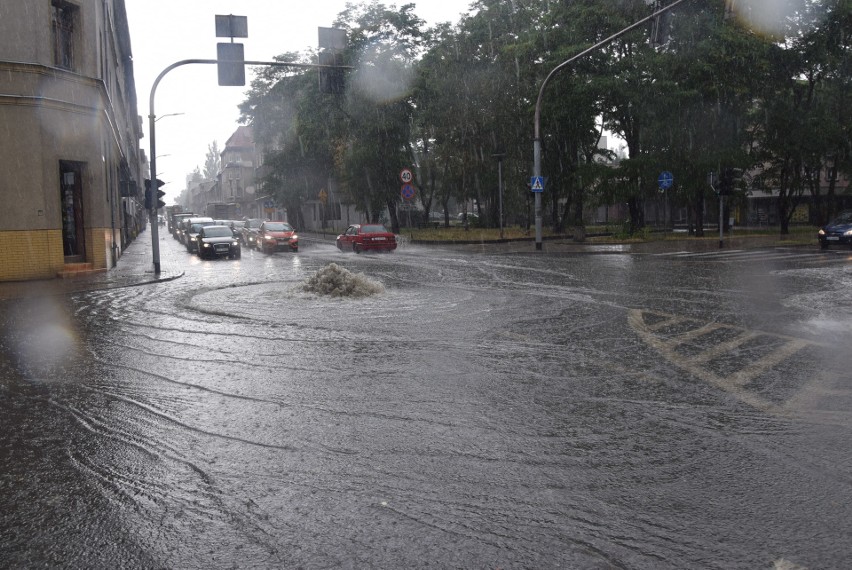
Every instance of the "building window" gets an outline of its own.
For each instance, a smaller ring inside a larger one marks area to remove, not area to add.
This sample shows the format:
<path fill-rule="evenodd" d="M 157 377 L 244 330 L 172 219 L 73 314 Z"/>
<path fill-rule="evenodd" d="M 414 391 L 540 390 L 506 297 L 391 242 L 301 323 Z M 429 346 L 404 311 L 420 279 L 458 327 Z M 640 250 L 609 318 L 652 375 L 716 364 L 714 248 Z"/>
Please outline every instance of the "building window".
<path fill-rule="evenodd" d="M 54 62 L 57 67 L 70 70 L 74 69 L 75 59 L 75 31 L 79 8 L 75 5 L 61 0 L 52 0 L 52 25 L 54 48 Z"/>

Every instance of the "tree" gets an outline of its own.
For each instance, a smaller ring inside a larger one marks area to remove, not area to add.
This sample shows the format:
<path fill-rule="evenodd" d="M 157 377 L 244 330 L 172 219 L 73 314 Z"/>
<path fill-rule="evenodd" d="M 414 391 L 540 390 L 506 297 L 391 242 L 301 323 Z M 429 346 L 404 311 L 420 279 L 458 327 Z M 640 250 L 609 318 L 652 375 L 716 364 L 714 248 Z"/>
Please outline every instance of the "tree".
<path fill-rule="evenodd" d="M 270 195 L 287 209 L 290 220 L 298 227 L 304 227 L 302 216 L 303 205 L 309 200 L 316 198 L 320 191 L 328 186 L 330 173 L 335 170 L 334 151 L 336 127 L 341 121 L 341 115 L 331 97 L 320 93 L 316 71 L 297 67 L 270 67 L 261 70 L 253 81 L 247 99 L 240 105 L 241 121 L 249 123 L 252 127 L 255 140 L 264 150 L 263 184 Z M 308 63 L 316 56 L 287 53 L 276 57 L 278 61 L 300 64 Z"/>
<path fill-rule="evenodd" d="M 204 179 L 209 180 L 215 180 L 217 177 L 221 169 L 221 154 L 218 148 L 217 141 L 214 140 L 210 145 L 209 143 L 203 170 Z"/>
<path fill-rule="evenodd" d="M 414 109 L 411 96 L 411 82 L 414 62 L 419 49 L 423 21 L 413 14 L 413 4 L 404 5 L 397 10 L 390 9 L 378 2 L 356 6 L 349 4 L 336 21 L 335 26 L 347 30 L 349 43 L 344 59 L 351 62 L 355 68 L 350 75 L 344 105 L 345 125 L 338 140 L 336 163 L 343 184 L 359 208 L 374 222 L 380 221 L 381 212 L 386 208 L 389 214 L 392 231 L 399 233 L 397 205 L 400 200 L 398 173 L 401 167 L 409 165 L 413 154 L 411 131 Z"/>
<path fill-rule="evenodd" d="M 492 226 L 499 224 L 496 152 L 503 155 L 504 207 L 508 219 L 529 219 L 529 181 L 534 105 L 545 74 L 568 58 L 651 13 L 656 4 L 642 0 L 477 0 L 455 26 L 447 23 L 426 31 L 410 3 L 398 8 L 374 2 L 347 5 L 334 24 L 348 31 L 343 60 L 356 69 L 347 72 L 344 95 L 320 94 L 314 70 L 262 70 L 241 110 L 266 150 L 266 178 L 275 198 L 295 212 L 334 176 L 341 196 L 375 222 L 387 211 L 394 231 L 398 231 L 399 171 L 404 166 L 415 169 L 419 200 L 427 212 L 441 203 L 449 224 L 449 202 L 475 203 L 481 220 Z M 542 198 L 553 229 L 561 232 L 567 224 L 581 226 L 586 206 L 621 202 L 629 205 L 631 231 L 644 226 L 644 200 L 659 197 L 657 179 L 662 169 L 674 172 L 676 184 L 668 193 L 674 203 L 689 206 L 691 221 L 700 235 L 704 225 L 704 203 L 715 198 L 707 183 L 707 172 L 765 167 L 761 180 L 778 193 L 784 218 L 793 211 L 795 200 L 809 192 L 823 218 L 834 206 L 833 181 L 849 168 L 849 0 L 804 0 L 803 8 L 791 16 L 785 38 L 760 35 L 730 16 L 725 0 L 683 3 L 659 26 L 630 32 L 566 68 L 548 84 L 542 107 L 542 167 L 549 184 Z M 605 128 L 626 141 L 629 157 L 614 167 L 601 166 L 599 159 L 608 152 L 597 147 Z M 316 62 L 316 54 L 283 54 L 286 61 Z M 823 202 L 820 172 L 829 171 L 829 186 Z"/>
<path fill-rule="evenodd" d="M 848 31 L 852 20 L 852 3 L 846 0 L 821 3 L 807 2 L 795 16 L 787 20 L 786 41 L 773 45 L 771 61 L 771 80 L 764 83 L 761 92 L 762 112 L 759 116 L 758 142 L 763 160 L 762 181 L 778 193 L 778 207 L 782 234 L 788 233 L 790 220 L 796 207 L 806 194 L 810 194 L 816 207 L 816 221 L 824 224 L 835 207 L 834 188 L 839 171 L 849 172 L 850 132 L 849 88 L 850 84 L 850 40 Z M 826 170 L 829 174 L 828 200 L 824 203 L 821 199 L 822 174 Z"/>

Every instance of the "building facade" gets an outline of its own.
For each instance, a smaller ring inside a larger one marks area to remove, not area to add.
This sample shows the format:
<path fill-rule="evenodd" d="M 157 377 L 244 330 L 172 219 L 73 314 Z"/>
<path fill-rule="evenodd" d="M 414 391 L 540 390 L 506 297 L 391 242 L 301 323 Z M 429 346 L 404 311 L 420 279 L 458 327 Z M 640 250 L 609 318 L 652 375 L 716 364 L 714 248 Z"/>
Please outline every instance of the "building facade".
<path fill-rule="evenodd" d="M 74 269 L 105 270 L 114 266 L 127 243 L 144 227 L 142 167 L 146 160 L 138 145 L 143 132 L 137 109 L 132 56 L 124 0 L 0 0 L 0 133 L 0 193 L 4 206 L 0 210 L 0 246 L 6 255 L 0 267 L 0 281 L 54 278 Z"/>
<path fill-rule="evenodd" d="M 194 212 L 217 218 L 224 217 L 215 213 L 227 213 L 228 217 L 235 219 L 257 218 L 282 220 L 286 218 L 286 213 L 272 198 L 263 191 L 262 176 L 262 152 L 255 143 L 250 126 L 239 126 L 227 140 L 220 156 L 221 167 L 216 180 L 187 180 L 187 190 L 181 198 L 181 205 Z"/>

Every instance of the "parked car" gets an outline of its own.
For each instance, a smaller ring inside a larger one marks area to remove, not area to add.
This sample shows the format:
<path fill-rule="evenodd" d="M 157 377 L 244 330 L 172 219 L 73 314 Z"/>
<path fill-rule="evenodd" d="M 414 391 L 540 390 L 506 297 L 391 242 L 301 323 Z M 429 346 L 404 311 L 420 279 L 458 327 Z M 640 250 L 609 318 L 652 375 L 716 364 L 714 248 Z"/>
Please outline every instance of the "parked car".
<path fill-rule="evenodd" d="M 239 259 L 241 256 L 241 248 L 239 240 L 234 236 L 230 227 L 226 225 L 210 225 L 201 227 L 195 239 L 196 243 L 196 250 L 199 257 L 203 259 L 208 258 L 214 258 L 222 256 L 226 256 L 231 259 Z"/>
<path fill-rule="evenodd" d="M 191 253 L 195 251 L 197 245 L 196 238 L 202 227 L 215 225 L 214 219 L 207 217 L 198 217 L 196 218 L 189 218 L 184 221 L 183 238 L 187 251 Z"/>
<path fill-rule="evenodd" d="M 392 251 L 396 249 L 397 244 L 395 235 L 389 231 L 382 224 L 355 224 L 349 226 L 345 232 L 336 238 L 336 246 L 342 251 L 352 250 L 356 253 L 360 253 L 363 251 Z"/>
<path fill-rule="evenodd" d="M 246 219 L 241 229 L 241 239 L 243 247 L 254 248 L 256 243 L 257 231 L 263 222 L 263 220 L 259 218 L 252 219 Z"/>
<path fill-rule="evenodd" d="M 825 249 L 832 245 L 847 245 L 852 246 L 852 210 L 845 210 L 818 231 L 818 238 L 821 249 Z"/>
<path fill-rule="evenodd" d="M 294 252 L 298 251 L 298 237 L 294 228 L 287 223 L 282 221 L 265 221 L 261 225 L 257 232 L 256 240 L 257 248 L 265 253 L 270 253 L 279 250 L 288 250 Z"/>

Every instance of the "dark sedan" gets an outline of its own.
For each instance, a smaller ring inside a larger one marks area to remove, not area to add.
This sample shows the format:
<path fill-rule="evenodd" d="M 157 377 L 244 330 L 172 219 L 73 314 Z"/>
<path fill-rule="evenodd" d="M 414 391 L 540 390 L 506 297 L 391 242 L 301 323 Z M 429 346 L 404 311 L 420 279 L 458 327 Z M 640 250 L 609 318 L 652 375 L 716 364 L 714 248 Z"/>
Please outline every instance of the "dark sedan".
<path fill-rule="evenodd" d="M 395 235 L 387 230 L 382 224 L 355 224 L 349 226 L 345 232 L 337 237 L 336 242 L 337 247 L 342 251 L 352 250 L 356 253 L 360 253 L 363 251 L 385 251 L 389 252 L 395 250 L 397 246 Z"/>
<path fill-rule="evenodd" d="M 241 231 L 241 240 L 243 245 L 249 249 L 256 247 L 257 231 L 263 222 L 263 220 L 258 218 L 253 218 L 251 219 L 246 219 L 240 229 Z"/>
<path fill-rule="evenodd" d="M 233 234 L 232 230 L 229 226 L 221 225 L 209 225 L 201 228 L 196 238 L 197 252 L 200 258 L 204 259 L 206 258 L 227 257 L 233 259 L 239 259 L 241 256 L 241 249 L 239 240 Z"/>
<path fill-rule="evenodd" d="M 819 242 L 822 249 L 826 249 L 831 245 L 843 245 L 852 246 L 852 210 L 847 210 L 842 212 L 835 218 L 819 230 L 818 235 Z"/>

